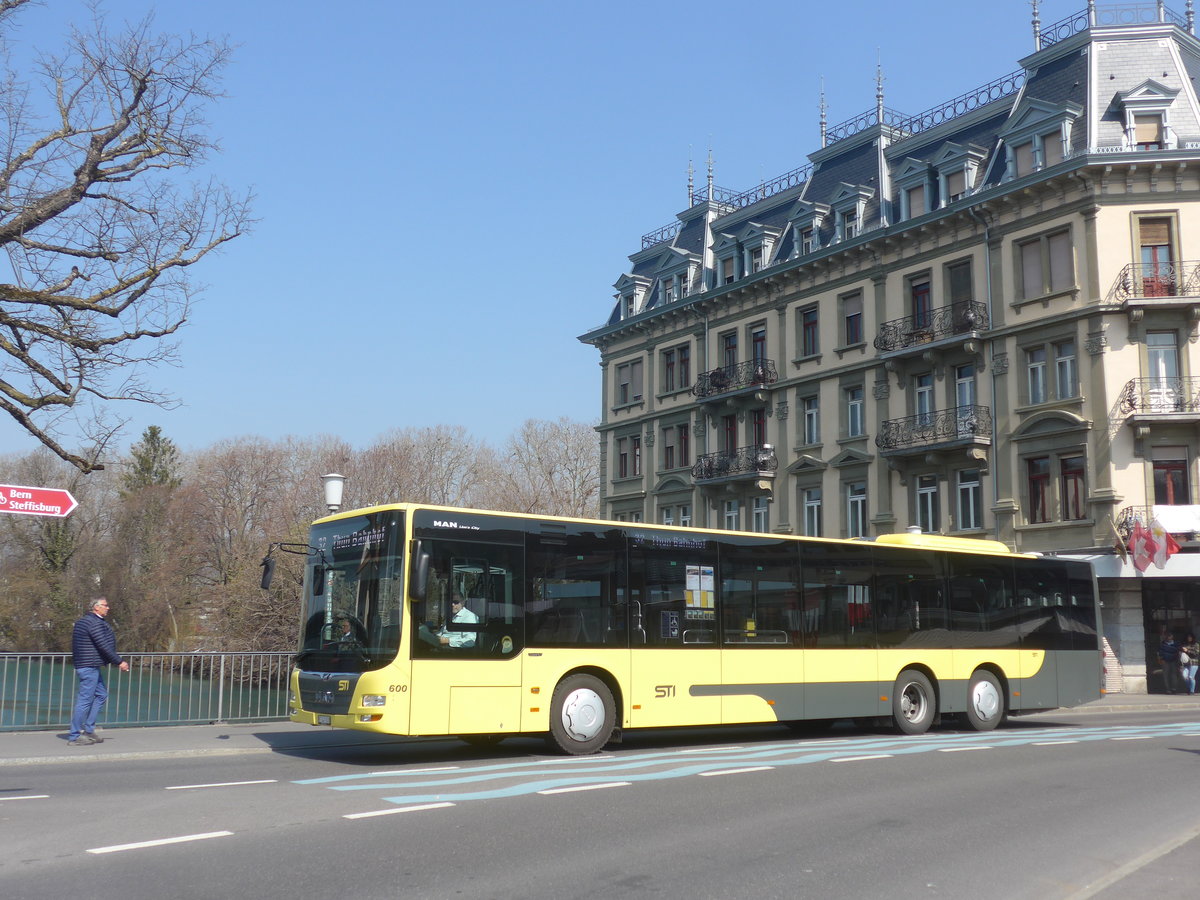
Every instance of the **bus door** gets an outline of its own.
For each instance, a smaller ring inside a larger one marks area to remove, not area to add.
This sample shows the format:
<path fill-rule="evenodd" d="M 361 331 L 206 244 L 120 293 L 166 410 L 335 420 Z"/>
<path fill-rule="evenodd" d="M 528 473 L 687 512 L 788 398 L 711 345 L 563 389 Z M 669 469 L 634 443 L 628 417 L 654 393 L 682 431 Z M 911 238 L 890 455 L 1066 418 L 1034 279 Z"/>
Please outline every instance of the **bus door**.
<path fill-rule="evenodd" d="M 881 709 L 878 653 L 876 649 L 877 600 L 872 583 L 873 560 L 870 547 L 818 543 L 801 545 L 803 589 L 801 597 L 805 647 L 804 662 L 805 696 L 804 717 L 820 719 L 875 716 L 888 710 Z M 885 694 L 891 690 L 890 675 Z"/>
<path fill-rule="evenodd" d="M 723 539 L 721 550 L 719 596 L 722 627 L 722 679 L 724 686 L 722 717 L 723 723 L 790 721 L 804 718 L 804 668 L 802 594 L 798 544 L 794 542 L 759 537 Z"/>
<path fill-rule="evenodd" d="M 431 554 L 426 600 L 413 604 L 409 634 L 412 663 L 409 733 L 416 735 L 501 733 L 521 730 L 521 652 L 524 635 L 522 585 L 523 554 L 522 547 L 446 540 L 425 540 L 422 548 Z"/>
<path fill-rule="evenodd" d="M 721 722 L 721 660 L 717 641 L 716 544 L 698 536 L 651 532 L 643 534 L 632 533 L 629 542 L 629 604 L 631 655 L 631 682 L 628 708 L 631 727 L 713 724 Z"/>

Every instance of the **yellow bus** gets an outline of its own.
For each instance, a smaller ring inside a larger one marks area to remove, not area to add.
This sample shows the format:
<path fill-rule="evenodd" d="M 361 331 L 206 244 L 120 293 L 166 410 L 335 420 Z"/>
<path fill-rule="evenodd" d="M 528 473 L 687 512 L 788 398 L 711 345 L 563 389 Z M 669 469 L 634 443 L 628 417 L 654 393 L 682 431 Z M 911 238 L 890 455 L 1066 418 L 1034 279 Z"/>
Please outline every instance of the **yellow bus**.
<path fill-rule="evenodd" d="M 402 735 L 452 735 L 483 744 L 511 734 L 543 734 L 566 754 L 595 753 L 626 729 L 778 722 L 800 727 L 842 719 L 890 719 L 902 733 L 921 734 L 942 717 L 955 716 L 977 731 L 995 728 L 1007 715 L 1077 705 L 1100 696 L 1102 673 L 1097 592 L 1089 564 L 1059 558 L 1011 553 L 999 542 L 913 534 L 881 536 L 872 541 L 820 539 L 397 504 L 342 512 L 314 522 L 308 542 L 300 647 L 290 685 L 290 718 L 296 722 Z"/>

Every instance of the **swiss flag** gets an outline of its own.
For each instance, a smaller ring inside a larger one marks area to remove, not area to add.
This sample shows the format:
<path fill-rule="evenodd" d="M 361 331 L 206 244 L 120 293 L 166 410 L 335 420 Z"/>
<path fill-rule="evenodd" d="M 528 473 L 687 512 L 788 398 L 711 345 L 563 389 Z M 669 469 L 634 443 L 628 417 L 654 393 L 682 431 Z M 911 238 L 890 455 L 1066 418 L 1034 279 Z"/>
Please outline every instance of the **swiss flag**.
<path fill-rule="evenodd" d="M 1155 548 L 1153 558 L 1154 565 L 1160 569 L 1164 569 L 1167 561 L 1171 555 L 1179 552 L 1180 548 L 1178 544 L 1158 520 L 1154 519 L 1150 526 L 1150 532 Z"/>
<path fill-rule="evenodd" d="M 1130 541 L 1129 549 L 1133 564 L 1139 572 L 1144 572 L 1154 561 L 1158 548 L 1150 531 L 1145 528 L 1140 521 L 1135 521 L 1134 529 Z"/>

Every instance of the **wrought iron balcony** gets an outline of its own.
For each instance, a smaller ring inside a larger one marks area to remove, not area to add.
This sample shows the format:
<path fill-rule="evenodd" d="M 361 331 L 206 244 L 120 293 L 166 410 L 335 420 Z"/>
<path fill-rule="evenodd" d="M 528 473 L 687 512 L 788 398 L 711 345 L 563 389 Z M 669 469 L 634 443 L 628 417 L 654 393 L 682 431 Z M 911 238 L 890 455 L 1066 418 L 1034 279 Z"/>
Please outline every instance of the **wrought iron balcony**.
<path fill-rule="evenodd" d="M 775 362 L 768 359 L 756 359 L 715 369 L 699 374 L 693 387 L 693 392 L 697 398 L 703 399 L 726 393 L 773 384 L 779 379 Z"/>
<path fill-rule="evenodd" d="M 738 448 L 733 451 L 723 451 L 701 455 L 696 460 L 692 468 L 692 476 L 696 482 L 727 480 L 749 476 L 758 476 L 775 472 L 778 467 L 778 460 L 774 448 L 768 444 Z"/>
<path fill-rule="evenodd" d="M 941 444 L 980 443 L 991 444 L 992 421 L 989 407 L 977 405 L 964 405 L 945 410 L 921 414 L 893 420 L 885 420 L 875 442 L 881 451 L 900 451 L 916 448 L 924 449 Z"/>
<path fill-rule="evenodd" d="M 901 350 L 947 337 L 986 330 L 989 326 L 986 303 L 978 301 L 961 301 L 932 311 L 926 316 L 911 316 L 883 323 L 873 343 L 876 349 L 882 352 Z"/>
<path fill-rule="evenodd" d="M 1200 505 L 1158 505 L 1156 506 L 1131 506 L 1123 508 L 1118 514 L 1116 520 L 1116 527 L 1123 540 L 1128 541 L 1133 532 L 1135 523 L 1140 523 L 1143 527 L 1148 529 L 1153 520 L 1157 517 L 1166 530 L 1179 540 L 1194 540 L 1200 532 Z"/>
<path fill-rule="evenodd" d="M 1120 394 L 1118 407 L 1122 415 L 1149 415 L 1200 414 L 1200 377 L 1174 378 L 1152 377 L 1132 379 L 1127 383 Z"/>
<path fill-rule="evenodd" d="M 1132 263 L 1125 266 L 1118 275 L 1113 290 L 1113 296 L 1122 302 L 1140 299 L 1152 301 L 1161 298 L 1200 297 L 1200 261 L 1172 261 L 1155 263 Z"/>

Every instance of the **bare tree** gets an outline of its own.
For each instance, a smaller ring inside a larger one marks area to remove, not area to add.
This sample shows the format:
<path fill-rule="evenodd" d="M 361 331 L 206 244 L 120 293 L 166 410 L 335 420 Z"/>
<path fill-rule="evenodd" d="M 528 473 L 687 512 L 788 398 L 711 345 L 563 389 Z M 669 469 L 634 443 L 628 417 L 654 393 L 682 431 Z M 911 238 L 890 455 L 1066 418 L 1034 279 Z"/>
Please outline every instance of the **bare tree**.
<path fill-rule="evenodd" d="M 578 517 L 596 517 L 599 512 L 599 443 L 594 426 L 564 418 L 553 421 L 529 419 L 512 435 L 496 461 L 496 473 L 488 481 L 486 505 L 515 511 Z"/>
<path fill-rule="evenodd" d="M 189 176 L 217 146 L 208 133 L 203 109 L 219 96 L 220 75 L 231 53 L 225 40 L 156 34 L 151 19 L 114 31 L 95 9 L 87 31 L 73 29 L 61 53 L 41 55 L 32 73 L 18 70 L 5 58 L 0 76 L 0 244 L 7 257 L 10 283 L 0 283 L 0 408 L 56 454 L 84 472 L 103 467 L 97 460 L 65 449 L 60 432 L 65 414 L 74 413 L 92 442 L 106 401 L 131 400 L 170 405 L 172 401 L 146 381 L 150 366 L 175 360 L 173 336 L 187 318 L 194 291 L 187 270 L 215 249 L 243 233 L 249 224 L 249 195 L 237 196 L 216 182 L 189 182 Z M 0 3 L 0 45 L 13 11 L 28 0 L 5 0 Z"/>

